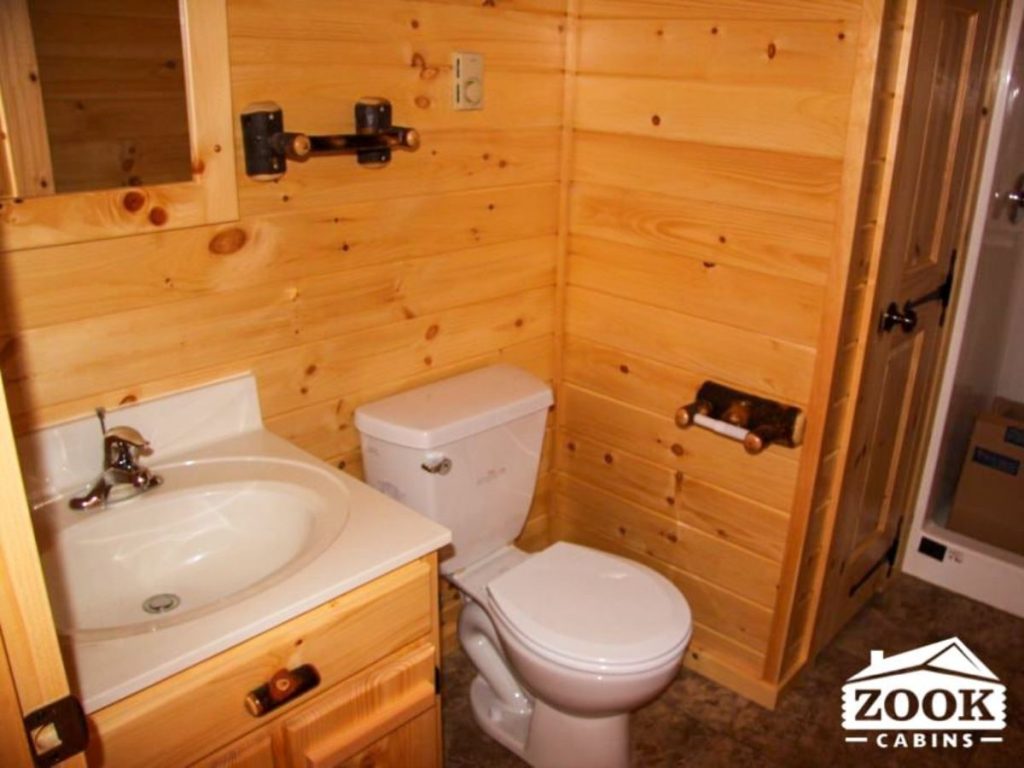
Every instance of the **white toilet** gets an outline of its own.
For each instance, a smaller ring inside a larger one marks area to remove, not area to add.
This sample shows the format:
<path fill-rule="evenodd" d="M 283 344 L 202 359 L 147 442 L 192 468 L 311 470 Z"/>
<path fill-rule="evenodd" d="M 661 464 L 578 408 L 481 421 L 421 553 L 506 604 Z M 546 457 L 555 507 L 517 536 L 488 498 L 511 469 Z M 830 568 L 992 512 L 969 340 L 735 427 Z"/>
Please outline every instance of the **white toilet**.
<path fill-rule="evenodd" d="M 478 724 L 497 741 L 537 768 L 611 768 L 629 765 L 629 712 L 654 699 L 675 676 L 693 628 L 688 604 L 671 582 L 642 564 L 568 543 L 557 543 L 534 555 L 512 546 L 526 519 L 535 487 L 548 407 L 553 401 L 549 387 L 529 373 L 508 365 L 495 365 L 415 389 L 356 409 L 355 424 L 360 431 L 367 482 L 451 529 L 455 554 L 441 563 L 441 571 L 466 597 L 459 625 L 460 642 L 479 672 L 471 687 L 471 705 Z"/>

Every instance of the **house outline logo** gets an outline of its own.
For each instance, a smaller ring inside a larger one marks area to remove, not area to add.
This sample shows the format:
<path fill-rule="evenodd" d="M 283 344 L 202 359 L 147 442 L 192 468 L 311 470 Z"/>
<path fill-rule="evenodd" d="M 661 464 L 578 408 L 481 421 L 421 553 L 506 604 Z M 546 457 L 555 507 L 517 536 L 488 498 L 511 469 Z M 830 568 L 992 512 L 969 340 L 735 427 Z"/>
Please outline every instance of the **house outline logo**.
<path fill-rule="evenodd" d="M 842 690 L 843 728 L 857 735 L 846 735 L 845 740 L 852 743 L 874 742 L 878 747 L 971 747 L 976 743 L 1000 743 L 1003 737 L 993 732 L 1004 730 L 1006 722 L 1006 689 L 993 672 L 956 636 L 948 639 L 887 657 L 880 650 L 872 650 L 869 665 L 848 679 Z"/>

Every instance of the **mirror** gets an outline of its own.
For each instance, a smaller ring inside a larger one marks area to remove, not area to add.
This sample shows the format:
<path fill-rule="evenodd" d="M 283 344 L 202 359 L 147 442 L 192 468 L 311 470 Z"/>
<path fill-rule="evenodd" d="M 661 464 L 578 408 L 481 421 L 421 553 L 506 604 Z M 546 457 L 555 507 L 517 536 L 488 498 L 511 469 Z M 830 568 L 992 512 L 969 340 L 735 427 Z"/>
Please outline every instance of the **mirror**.
<path fill-rule="evenodd" d="M 0 0 L 0 251 L 95 239 L 237 219 L 225 0 L 105 0 L 98 2 L 71 0 Z"/>
<path fill-rule="evenodd" d="M 12 112 L 33 113 L 31 120 L 22 120 L 10 138 L 14 157 L 23 163 L 15 166 L 16 193 L 22 197 L 187 181 L 191 180 L 191 163 L 179 0 L 106 0 L 102 3 L 61 0 L 21 0 L 27 12 L 11 14 L 8 33 L 22 53 L 21 71 L 5 72 L 3 85 Z"/>

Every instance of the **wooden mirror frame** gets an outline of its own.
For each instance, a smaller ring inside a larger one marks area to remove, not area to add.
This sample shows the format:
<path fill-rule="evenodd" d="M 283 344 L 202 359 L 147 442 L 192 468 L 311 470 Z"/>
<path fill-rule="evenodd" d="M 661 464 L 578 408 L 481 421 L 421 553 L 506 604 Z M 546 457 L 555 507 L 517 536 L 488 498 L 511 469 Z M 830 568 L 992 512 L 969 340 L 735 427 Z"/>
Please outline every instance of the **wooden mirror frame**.
<path fill-rule="evenodd" d="M 97 191 L 0 200 L 0 252 L 102 239 L 237 220 L 238 207 L 232 122 L 226 0 L 179 0 L 193 177 L 191 181 L 139 187 L 124 187 Z M 3 96 L 0 92 L 0 115 L 4 112 Z"/>

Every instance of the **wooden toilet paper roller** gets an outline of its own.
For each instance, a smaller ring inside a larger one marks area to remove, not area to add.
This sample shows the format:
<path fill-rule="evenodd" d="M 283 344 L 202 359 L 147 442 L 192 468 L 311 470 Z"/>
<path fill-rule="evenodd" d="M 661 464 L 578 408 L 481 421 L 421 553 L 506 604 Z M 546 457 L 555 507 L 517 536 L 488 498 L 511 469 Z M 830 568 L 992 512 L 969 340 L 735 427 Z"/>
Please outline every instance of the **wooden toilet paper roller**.
<path fill-rule="evenodd" d="M 799 446 L 803 441 L 806 419 L 801 409 L 746 393 L 711 381 L 705 381 L 700 388 L 694 401 L 679 408 L 675 415 L 677 427 L 686 428 L 694 424 L 741 442 L 748 453 L 758 454 L 773 443 L 790 447 Z"/>

